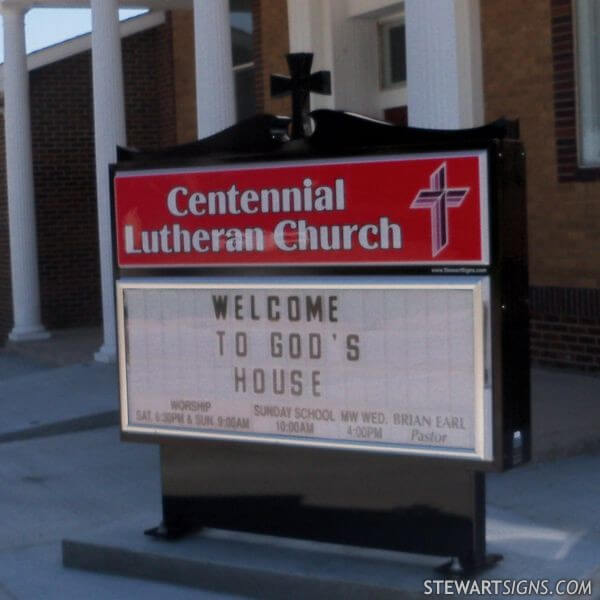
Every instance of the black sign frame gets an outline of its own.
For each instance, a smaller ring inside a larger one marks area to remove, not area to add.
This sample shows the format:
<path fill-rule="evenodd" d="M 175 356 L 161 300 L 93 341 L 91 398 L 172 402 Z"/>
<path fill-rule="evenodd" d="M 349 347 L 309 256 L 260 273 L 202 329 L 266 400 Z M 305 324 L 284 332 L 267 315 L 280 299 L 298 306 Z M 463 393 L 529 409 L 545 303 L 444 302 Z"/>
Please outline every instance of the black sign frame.
<path fill-rule="evenodd" d="M 284 448 L 267 444 L 250 448 L 237 442 L 180 439 L 161 434 L 121 433 L 125 441 L 160 443 L 163 484 L 163 523 L 153 533 L 171 538 L 205 526 L 230 528 L 272 534 L 459 557 L 464 570 L 485 567 L 485 472 L 509 469 L 531 459 L 529 378 L 527 240 L 525 192 L 525 156 L 515 123 L 500 121 L 478 129 L 455 131 L 435 131 L 398 127 L 342 112 L 320 110 L 311 114 L 317 126 L 311 138 L 289 141 L 285 133 L 288 119 L 264 115 L 250 119 L 208 139 L 158 152 L 138 152 L 120 149 L 118 163 L 110 168 L 111 184 L 117 172 L 163 168 L 297 160 L 469 150 L 485 150 L 488 158 L 490 250 L 490 266 L 479 267 L 450 265 L 414 266 L 296 267 L 293 274 L 326 278 L 332 275 L 489 275 L 491 284 L 490 318 L 492 334 L 493 426 L 493 460 L 474 464 L 471 460 L 392 456 L 362 457 L 360 453 L 314 448 Z M 169 276 L 200 277 L 217 274 L 240 277 L 290 274 L 290 268 L 272 267 L 157 269 L 119 269 L 114 260 L 114 280 Z M 370 501 L 335 504 L 335 498 L 354 488 L 346 480 L 354 476 L 384 487 L 383 498 L 396 497 L 396 505 L 378 511 Z M 302 473 L 297 485 L 292 482 L 282 490 L 273 482 L 274 473 L 282 475 L 295 463 Z M 310 465 L 317 465 L 329 473 L 328 491 L 316 489 L 310 475 Z M 269 475 L 261 486 L 243 479 L 243 471 L 263 468 Z M 385 482 L 394 473 L 421 490 L 412 497 L 401 483 Z M 232 477 L 212 488 L 202 482 L 222 479 L 228 471 Z M 331 479 L 338 472 L 347 482 L 338 486 Z M 370 474 L 375 470 L 385 474 L 373 482 Z M 314 494 L 323 496 L 320 502 L 308 500 Z M 432 477 L 438 482 L 434 490 L 427 482 Z M 353 460 L 354 470 L 342 465 Z M 111 203 L 115 223 L 114 196 Z"/>

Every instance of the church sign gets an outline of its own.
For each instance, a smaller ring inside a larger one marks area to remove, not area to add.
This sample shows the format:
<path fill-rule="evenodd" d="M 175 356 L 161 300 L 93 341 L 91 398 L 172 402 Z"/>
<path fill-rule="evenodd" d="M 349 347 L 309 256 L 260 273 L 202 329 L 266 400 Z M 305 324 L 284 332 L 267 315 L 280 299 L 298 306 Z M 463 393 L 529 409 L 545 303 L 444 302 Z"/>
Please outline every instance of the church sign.
<path fill-rule="evenodd" d="M 114 183 L 118 261 L 119 267 L 262 265 L 341 265 L 364 264 L 415 265 L 432 263 L 475 265 L 489 265 L 487 162 L 485 152 L 455 152 L 406 156 L 365 157 L 346 159 L 175 169 L 117 173 Z"/>
<path fill-rule="evenodd" d="M 400 454 L 497 465 L 503 463 L 499 423 L 494 424 L 499 383 L 492 342 L 494 306 L 500 302 L 497 260 L 492 257 L 492 227 L 498 227 L 490 200 L 491 153 L 486 148 L 400 152 L 287 160 L 239 160 L 179 167 L 126 163 L 113 170 L 113 205 L 117 266 L 121 274 L 116 283 L 120 365 L 122 431 L 132 435 L 278 444 Z"/>
<path fill-rule="evenodd" d="M 294 124 L 291 141 L 285 134 L 286 120 L 262 115 L 200 142 L 152 154 L 123 150 L 111 170 L 122 438 L 157 443 L 161 446 L 163 518 L 154 535 L 172 537 L 206 526 L 457 557 L 465 570 L 483 567 L 492 559 L 485 555 L 485 471 L 508 469 L 528 460 L 530 451 L 526 225 L 524 194 L 524 154 L 513 127 L 504 122 L 468 131 L 437 132 L 398 127 L 335 111 L 315 111 L 316 131 L 308 137 L 305 115 Z"/>
<path fill-rule="evenodd" d="M 329 276 L 325 285 L 322 277 L 277 279 L 275 284 L 259 279 L 139 283 L 119 281 L 118 294 L 124 431 L 161 432 L 179 436 L 272 442 L 484 460 L 492 459 L 491 390 L 486 381 L 484 303 L 490 302 L 488 279 L 340 278 Z M 481 266 L 489 265 L 487 153 L 478 151 L 218 167 L 118 171 L 113 180 L 119 268 L 188 267 L 239 265 L 436 265 Z"/>

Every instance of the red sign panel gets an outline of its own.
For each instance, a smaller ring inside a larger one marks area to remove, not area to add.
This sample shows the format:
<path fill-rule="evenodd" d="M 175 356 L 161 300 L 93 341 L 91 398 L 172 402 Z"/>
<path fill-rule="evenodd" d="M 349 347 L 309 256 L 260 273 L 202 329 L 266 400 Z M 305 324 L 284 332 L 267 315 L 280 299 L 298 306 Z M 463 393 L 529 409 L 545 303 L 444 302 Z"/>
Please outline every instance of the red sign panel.
<path fill-rule="evenodd" d="M 487 168 L 485 152 L 457 152 L 444 154 L 314 161 L 221 167 L 118 172 L 114 180 L 114 190 L 118 263 L 120 267 L 139 267 L 292 264 L 298 265 L 367 264 L 419 265 L 426 264 L 464 264 L 483 265 L 489 263 L 488 228 Z"/>

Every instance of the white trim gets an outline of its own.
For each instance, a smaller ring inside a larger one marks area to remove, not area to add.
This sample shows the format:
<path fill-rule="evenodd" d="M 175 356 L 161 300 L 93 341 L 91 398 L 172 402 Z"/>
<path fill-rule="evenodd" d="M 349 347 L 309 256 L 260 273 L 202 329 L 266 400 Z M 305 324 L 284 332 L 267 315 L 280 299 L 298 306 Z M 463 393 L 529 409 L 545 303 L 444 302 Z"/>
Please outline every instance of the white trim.
<path fill-rule="evenodd" d="M 90 8 L 90 0 L 0 0 L 0 9 L 5 5 L 12 5 L 20 7 L 24 10 L 50 8 L 63 9 L 86 8 Z M 192 0 L 118 0 L 119 9 L 142 9 L 144 8 L 160 10 L 190 9 Z"/>
<path fill-rule="evenodd" d="M 253 60 L 249 62 L 243 63 L 236 65 L 233 66 L 233 71 L 236 72 L 247 70 L 253 68 L 254 68 L 255 64 Z"/>
<path fill-rule="evenodd" d="M 394 13 L 401 12 L 405 9 L 403 0 L 348 0 L 348 13 L 349 17 L 358 18 L 378 19 Z"/>
<path fill-rule="evenodd" d="M 381 111 L 381 118 L 384 119 L 384 112 L 386 109 L 395 108 L 403 106 L 407 106 L 407 85 L 403 84 L 387 89 L 380 89 L 377 94 L 376 101 L 377 108 Z"/>
<path fill-rule="evenodd" d="M 438 129 L 458 129 L 474 127 L 484 124 L 480 7 L 480 0 L 454 0 L 450 2 L 441 2 L 434 0 L 405 0 L 408 97 L 408 113 L 410 126 Z"/>
<path fill-rule="evenodd" d="M 91 49 L 91 32 L 65 41 L 31 53 L 27 57 L 27 66 L 29 71 L 60 61 Z M 135 17 L 120 22 L 120 34 L 121 38 L 125 38 L 135 34 L 158 26 L 165 23 L 166 18 L 164 11 L 159 11 L 155 12 L 151 12 Z M 0 92 L 4 91 L 4 64 L 0 64 Z"/>

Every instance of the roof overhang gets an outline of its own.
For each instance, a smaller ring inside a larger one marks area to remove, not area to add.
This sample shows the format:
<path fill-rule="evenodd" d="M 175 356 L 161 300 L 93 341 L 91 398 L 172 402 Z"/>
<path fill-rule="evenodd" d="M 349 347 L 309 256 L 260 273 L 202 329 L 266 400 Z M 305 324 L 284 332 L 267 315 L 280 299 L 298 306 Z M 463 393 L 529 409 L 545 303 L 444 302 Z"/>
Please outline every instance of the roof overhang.
<path fill-rule="evenodd" d="M 38 50 L 27 55 L 27 66 L 29 71 L 50 64 L 91 49 L 91 33 L 86 33 L 81 35 L 48 47 Z M 122 38 L 147 30 L 160 25 L 165 22 L 165 14 L 162 10 L 143 14 L 120 22 L 120 34 Z M 0 63 L 0 100 L 3 96 L 4 88 L 4 65 Z"/>

